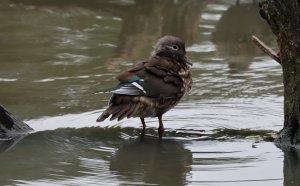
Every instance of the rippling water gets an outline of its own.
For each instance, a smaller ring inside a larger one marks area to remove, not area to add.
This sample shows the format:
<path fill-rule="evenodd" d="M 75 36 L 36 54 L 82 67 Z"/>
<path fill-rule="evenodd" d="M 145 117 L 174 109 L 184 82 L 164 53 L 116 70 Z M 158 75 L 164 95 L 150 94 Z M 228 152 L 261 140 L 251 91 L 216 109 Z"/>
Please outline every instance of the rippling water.
<path fill-rule="evenodd" d="M 25 120 L 36 132 L 21 139 L 0 141 L 0 185 L 231 185 L 283 185 L 288 186 L 300 184 L 298 152 L 288 149 L 279 149 L 271 142 L 276 132 L 283 127 L 283 93 L 281 67 L 258 50 L 249 39 L 252 34 L 259 36 L 270 46 L 276 46 L 275 39 L 267 26 L 259 17 L 257 5 L 251 1 L 244 1 L 239 5 L 219 0 L 215 1 L 181 0 L 153 1 L 107 0 L 103 1 L 65 0 L 2 0 L 0 4 L 0 50 L 0 103 L 20 118 Z M 194 85 L 191 92 L 179 105 L 164 116 L 167 137 L 158 142 L 156 133 L 157 119 L 151 118 L 146 120 L 148 127 L 146 139 L 142 140 L 138 138 L 141 127 L 139 119 L 130 119 L 122 121 L 95 123 L 96 118 L 106 106 L 109 95 L 94 95 L 95 90 L 108 88 L 117 83 L 114 78 L 116 74 L 141 59 L 147 58 L 156 40 L 167 33 L 181 37 L 186 41 L 188 54 L 194 63 L 193 68 Z"/>

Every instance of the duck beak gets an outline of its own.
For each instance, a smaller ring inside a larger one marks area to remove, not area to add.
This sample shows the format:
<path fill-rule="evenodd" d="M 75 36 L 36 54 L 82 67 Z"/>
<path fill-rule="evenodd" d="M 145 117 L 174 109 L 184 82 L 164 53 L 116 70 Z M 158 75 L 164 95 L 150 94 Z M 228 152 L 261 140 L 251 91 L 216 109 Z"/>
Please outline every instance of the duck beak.
<path fill-rule="evenodd" d="M 185 62 L 190 65 L 192 66 L 193 64 L 189 58 L 185 56 L 184 58 L 184 62 Z"/>

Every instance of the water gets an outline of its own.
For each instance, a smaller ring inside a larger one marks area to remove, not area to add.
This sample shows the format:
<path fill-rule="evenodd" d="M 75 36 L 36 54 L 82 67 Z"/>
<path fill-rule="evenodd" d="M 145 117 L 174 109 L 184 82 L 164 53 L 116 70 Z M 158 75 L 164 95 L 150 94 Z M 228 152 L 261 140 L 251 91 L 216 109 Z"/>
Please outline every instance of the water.
<path fill-rule="evenodd" d="M 267 26 L 259 16 L 257 6 L 251 1 L 242 1 L 238 7 L 234 1 L 178 0 L 155 1 L 105 0 L 107 1 L 62 0 L 0 0 L 0 7 L 0 88 L 0 103 L 37 131 L 21 139 L 0 141 L 0 185 L 229 185 L 249 186 L 254 185 L 283 185 L 288 186 L 299 185 L 299 153 L 291 149 L 279 149 L 271 142 L 276 132 L 282 128 L 283 120 L 283 93 L 281 67 L 255 47 L 250 38 L 251 34 L 255 34 L 270 46 L 276 47 L 275 39 Z M 146 119 L 147 125 L 146 137 L 143 141 L 138 137 L 141 130 L 141 124 L 139 119 L 97 123 L 95 121 L 99 114 L 105 109 L 109 95 L 94 95 L 95 90 L 108 88 L 117 83 L 114 76 L 139 60 L 147 58 L 156 40 L 166 33 L 181 37 L 186 41 L 189 58 L 194 62 L 193 69 L 194 86 L 190 94 L 182 100 L 178 106 L 163 116 L 166 129 L 165 138 L 158 142 L 156 129 L 158 125 L 156 118 Z"/>

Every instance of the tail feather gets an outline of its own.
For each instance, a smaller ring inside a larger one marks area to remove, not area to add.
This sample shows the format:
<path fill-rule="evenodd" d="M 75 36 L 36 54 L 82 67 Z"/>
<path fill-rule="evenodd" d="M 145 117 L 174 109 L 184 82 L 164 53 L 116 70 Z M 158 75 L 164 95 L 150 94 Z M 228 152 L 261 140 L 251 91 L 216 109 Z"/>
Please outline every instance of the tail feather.
<path fill-rule="evenodd" d="M 130 105 L 126 104 L 124 104 L 116 106 L 119 107 L 119 111 L 114 113 L 113 114 L 111 118 L 109 119 L 112 120 L 117 119 L 117 117 L 119 121 L 119 117 L 128 110 Z"/>
<path fill-rule="evenodd" d="M 126 116 L 128 118 L 130 118 L 131 113 L 135 110 L 136 106 L 137 103 L 132 103 L 130 109 L 127 111 Z"/>
<path fill-rule="evenodd" d="M 137 103 L 133 106 L 134 108 L 134 109 L 128 113 L 127 118 L 129 118 L 133 116 L 134 115 L 138 115 L 135 113 L 139 110 L 141 103 Z"/>
<path fill-rule="evenodd" d="M 97 118 L 96 122 L 102 122 L 103 121 L 111 115 L 109 114 L 105 111 Z"/>
<path fill-rule="evenodd" d="M 111 105 L 100 115 L 96 121 L 98 122 L 102 122 L 103 121 L 109 117 L 110 117 L 110 120 L 114 120 L 116 119 L 119 121 L 125 118 L 125 117 L 129 118 L 136 114 L 139 111 L 140 103 L 135 103 L 133 104 L 127 104 L 115 105 Z"/>
<path fill-rule="evenodd" d="M 98 118 L 96 121 L 99 122 L 101 122 L 108 118 L 109 116 L 115 113 L 119 112 L 120 108 L 118 107 L 116 107 L 112 105 L 110 105 Z"/>
<path fill-rule="evenodd" d="M 118 121 L 119 121 L 125 118 L 126 117 L 128 112 L 125 112 L 118 117 Z"/>
<path fill-rule="evenodd" d="M 127 104 L 118 114 L 118 121 L 122 120 L 123 119 L 127 116 L 129 109 L 130 111 L 131 105 L 132 104 Z"/>

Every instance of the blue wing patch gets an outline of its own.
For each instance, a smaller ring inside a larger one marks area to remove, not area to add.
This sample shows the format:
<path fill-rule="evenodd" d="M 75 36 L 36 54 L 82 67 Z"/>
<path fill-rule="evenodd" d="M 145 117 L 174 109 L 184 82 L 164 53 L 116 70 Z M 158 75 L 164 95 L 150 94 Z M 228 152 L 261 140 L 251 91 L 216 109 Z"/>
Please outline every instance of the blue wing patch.
<path fill-rule="evenodd" d="M 122 81 L 117 87 L 105 90 L 101 90 L 96 92 L 97 93 L 111 93 L 127 95 L 142 95 L 146 94 L 146 92 L 141 84 L 141 83 L 145 80 L 139 77 L 135 76 L 125 81 Z"/>
<path fill-rule="evenodd" d="M 123 84 L 129 84 L 135 82 L 141 81 L 143 79 L 137 76 L 135 76 L 131 78 L 121 82 Z"/>

